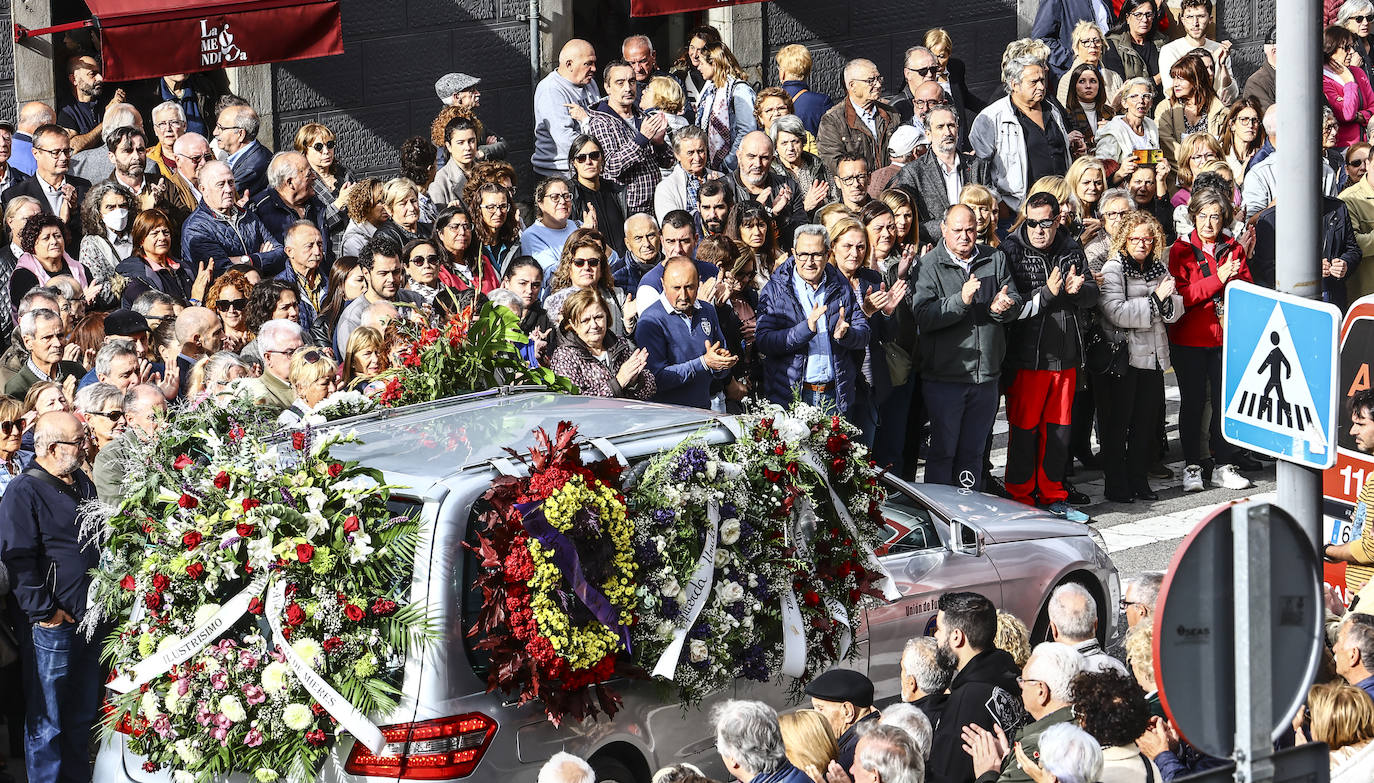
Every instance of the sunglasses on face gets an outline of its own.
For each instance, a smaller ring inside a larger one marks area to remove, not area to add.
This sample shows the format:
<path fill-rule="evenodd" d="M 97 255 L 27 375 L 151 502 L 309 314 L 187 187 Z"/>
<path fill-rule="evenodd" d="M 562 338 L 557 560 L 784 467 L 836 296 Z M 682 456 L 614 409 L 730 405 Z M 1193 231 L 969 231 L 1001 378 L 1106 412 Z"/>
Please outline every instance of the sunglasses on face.
<path fill-rule="evenodd" d="M 87 415 L 101 416 L 107 419 L 112 423 L 118 423 L 124 416 L 123 411 L 117 410 L 113 411 L 88 411 Z"/>
<path fill-rule="evenodd" d="M 926 78 L 930 78 L 937 74 L 939 69 L 933 65 L 921 68 L 907 68 L 906 70 L 916 73 Z"/>
<path fill-rule="evenodd" d="M 237 299 L 221 299 L 215 301 L 215 310 L 228 310 L 243 311 L 246 307 L 246 298 L 239 298 Z"/>
<path fill-rule="evenodd" d="M 336 144 L 335 139 L 323 142 L 317 142 L 311 145 L 311 148 L 318 153 L 322 153 L 326 150 L 333 150 Z"/>
<path fill-rule="evenodd" d="M 1368 158 L 1362 158 L 1356 159 L 1349 161 L 1347 165 L 1351 167 L 1356 168 L 1364 166 L 1367 162 Z"/>
<path fill-rule="evenodd" d="M 1368 20 L 1374 17 L 1369 15 L 1356 15 L 1349 17 L 1349 21 L 1353 21 L 1358 24 L 1363 24 Z"/>
<path fill-rule="evenodd" d="M 594 151 L 590 152 L 577 154 L 574 158 L 575 161 L 579 163 L 585 163 L 593 161 L 600 161 L 602 158 L 602 151 Z"/>
<path fill-rule="evenodd" d="M 26 426 L 25 422 L 22 418 L 13 420 L 0 421 L 0 435 L 7 436 L 14 434 L 22 433 Z"/>
<path fill-rule="evenodd" d="M 417 255 L 408 259 L 408 263 L 419 266 L 437 266 L 441 258 L 437 255 Z"/>
<path fill-rule="evenodd" d="M 570 261 L 572 265 L 579 268 L 591 266 L 599 266 L 600 262 L 599 259 L 578 258 L 574 258 Z"/>
<path fill-rule="evenodd" d="M 1049 218 L 1040 220 L 1029 219 L 1025 220 L 1025 225 L 1032 228 L 1048 229 L 1056 225 L 1058 222 L 1058 218 Z"/>

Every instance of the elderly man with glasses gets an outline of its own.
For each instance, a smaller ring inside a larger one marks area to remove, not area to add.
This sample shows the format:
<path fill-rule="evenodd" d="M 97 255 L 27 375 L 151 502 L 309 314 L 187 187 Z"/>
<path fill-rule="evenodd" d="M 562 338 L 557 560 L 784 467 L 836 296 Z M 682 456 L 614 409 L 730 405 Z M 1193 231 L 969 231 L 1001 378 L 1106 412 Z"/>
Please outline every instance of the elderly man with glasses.
<path fill-rule="evenodd" d="M 255 196 L 268 189 L 268 168 L 273 156 L 271 151 L 257 141 L 260 122 L 258 114 L 250 105 L 233 105 L 222 110 L 213 130 L 214 139 L 218 142 L 219 149 L 227 155 L 225 161 L 231 166 L 239 193 Z"/>
<path fill-rule="evenodd" d="M 55 215 L 63 220 L 66 225 L 71 246 L 78 244 L 81 236 L 81 224 L 80 205 L 91 185 L 88 180 L 68 174 L 74 150 L 67 132 L 57 125 L 49 124 L 38 127 L 33 134 L 33 151 L 36 163 L 36 176 L 11 185 L 0 196 L 0 206 L 6 206 L 15 197 L 25 195 L 36 199 L 46 214 Z"/>
<path fill-rule="evenodd" d="M 855 154 L 865 158 L 869 172 L 890 164 L 888 149 L 891 136 L 901 121 L 898 112 L 881 100 L 882 77 L 873 62 L 865 59 L 850 60 L 842 73 L 848 99 L 831 109 L 822 117 L 817 135 L 818 156 L 833 175 L 842 156 L 846 154 Z"/>

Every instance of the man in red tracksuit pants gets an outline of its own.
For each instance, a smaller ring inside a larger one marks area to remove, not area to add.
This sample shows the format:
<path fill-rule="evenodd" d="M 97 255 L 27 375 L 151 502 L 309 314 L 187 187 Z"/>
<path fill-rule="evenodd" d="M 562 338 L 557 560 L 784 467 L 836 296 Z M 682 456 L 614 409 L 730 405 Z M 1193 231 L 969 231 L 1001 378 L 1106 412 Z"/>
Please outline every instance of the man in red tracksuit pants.
<path fill-rule="evenodd" d="M 1025 222 L 1002 244 L 1018 290 L 1025 304 L 1016 323 L 1010 323 L 1005 368 L 1013 376 L 1006 394 L 1010 431 L 1005 486 L 1011 496 L 1020 502 L 1039 505 L 1061 515 L 1068 515 L 1068 494 L 1063 484 L 1070 438 L 1070 424 L 1078 371 L 1083 359 L 1083 336 L 1088 311 L 1095 307 L 1099 294 L 1080 245 L 1060 224 L 1061 206 L 1053 194 L 1037 193 L 1027 198 Z"/>

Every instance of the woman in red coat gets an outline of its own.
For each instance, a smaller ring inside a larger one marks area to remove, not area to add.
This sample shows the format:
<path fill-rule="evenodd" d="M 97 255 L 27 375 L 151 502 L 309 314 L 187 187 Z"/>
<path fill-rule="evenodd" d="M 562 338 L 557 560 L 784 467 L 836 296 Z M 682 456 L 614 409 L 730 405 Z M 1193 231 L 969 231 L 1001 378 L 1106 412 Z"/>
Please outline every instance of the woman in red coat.
<path fill-rule="evenodd" d="M 1170 327 L 1170 353 L 1180 392 L 1179 430 L 1186 461 L 1183 483 L 1184 491 L 1200 491 L 1207 483 L 1230 489 L 1243 489 L 1252 485 L 1238 470 L 1255 470 L 1261 467 L 1255 459 L 1225 440 L 1221 433 L 1222 397 L 1222 317 L 1225 286 L 1235 280 L 1251 281 L 1244 249 L 1222 227 L 1232 224 L 1232 198 L 1210 187 L 1194 190 L 1187 209 L 1196 229 L 1189 236 L 1179 238 L 1170 249 L 1169 270 L 1184 301 L 1184 315 Z M 1211 411 L 1210 424 L 1204 430 L 1202 414 L 1210 393 Z M 1203 451 L 1204 435 L 1210 443 L 1210 454 Z"/>

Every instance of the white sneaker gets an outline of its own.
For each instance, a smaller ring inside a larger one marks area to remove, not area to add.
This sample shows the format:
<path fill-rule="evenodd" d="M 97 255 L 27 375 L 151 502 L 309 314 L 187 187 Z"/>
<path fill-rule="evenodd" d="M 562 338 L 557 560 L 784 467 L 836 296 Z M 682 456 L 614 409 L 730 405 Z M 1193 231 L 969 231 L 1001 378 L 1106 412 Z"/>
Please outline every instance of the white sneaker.
<path fill-rule="evenodd" d="M 1250 488 L 1254 486 L 1250 480 L 1239 473 L 1238 469 L 1234 465 L 1226 464 L 1216 467 L 1212 477 L 1212 486 L 1222 488 L 1236 490 Z"/>
<path fill-rule="evenodd" d="M 1195 492 L 1204 490 L 1204 484 L 1202 476 L 1202 470 L 1200 465 L 1186 465 L 1184 472 L 1182 485 L 1185 492 Z"/>

